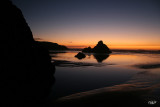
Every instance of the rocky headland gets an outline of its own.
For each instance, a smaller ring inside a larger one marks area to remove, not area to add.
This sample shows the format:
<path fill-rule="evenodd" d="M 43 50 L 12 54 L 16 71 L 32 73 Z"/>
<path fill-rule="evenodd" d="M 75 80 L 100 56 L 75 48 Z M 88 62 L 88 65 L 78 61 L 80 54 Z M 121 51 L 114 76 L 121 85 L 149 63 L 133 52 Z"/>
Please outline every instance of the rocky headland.
<path fill-rule="evenodd" d="M 13 5 L 11 1 L 7 0 L 2 0 L 0 4 L 0 9 L 1 15 L 0 19 L 1 23 L 1 41 L 0 50 L 1 50 L 0 54 L 1 58 L 0 63 L 0 74 L 1 90 L 0 94 L 1 100 L 2 105 L 6 107 L 11 107 L 16 106 L 14 107 L 24 106 L 28 107 L 29 106 L 41 106 L 45 104 L 46 99 L 55 80 L 53 75 L 55 71 L 55 66 L 51 62 L 51 58 L 47 49 L 43 47 L 33 39 L 33 36 L 29 26 L 28 25 L 20 9 Z"/>

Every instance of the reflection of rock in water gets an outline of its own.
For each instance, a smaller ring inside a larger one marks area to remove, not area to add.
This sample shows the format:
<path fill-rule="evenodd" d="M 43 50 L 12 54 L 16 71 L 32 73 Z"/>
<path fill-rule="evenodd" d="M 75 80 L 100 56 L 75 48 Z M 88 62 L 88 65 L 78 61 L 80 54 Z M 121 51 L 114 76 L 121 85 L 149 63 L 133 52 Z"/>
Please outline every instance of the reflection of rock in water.
<path fill-rule="evenodd" d="M 87 54 L 90 58 L 92 54 L 90 53 L 86 53 L 86 56 Z"/>
<path fill-rule="evenodd" d="M 100 63 L 109 57 L 109 55 L 107 54 L 93 54 L 94 57 L 97 61 L 98 62 Z"/>

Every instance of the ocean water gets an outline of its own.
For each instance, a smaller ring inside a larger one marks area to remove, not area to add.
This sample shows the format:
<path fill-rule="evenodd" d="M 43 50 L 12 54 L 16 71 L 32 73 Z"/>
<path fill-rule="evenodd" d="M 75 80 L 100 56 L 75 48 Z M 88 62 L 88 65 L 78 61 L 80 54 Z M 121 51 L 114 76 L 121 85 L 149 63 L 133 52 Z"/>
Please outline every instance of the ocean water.
<path fill-rule="evenodd" d="M 152 87 L 153 89 L 153 94 L 159 97 L 160 93 L 159 89 L 158 84 L 160 84 L 160 54 L 151 53 L 147 53 L 121 52 L 113 52 L 113 53 L 109 55 L 103 54 L 86 54 L 86 57 L 82 59 L 78 59 L 74 56 L 80 51 L 71 51 L 57 52 L 51 51 L 50 54 L 52 57 L 52 61 L 54 61 L 56 65 L 56 70 L 55 75 L 56 81 L 52 89 L 51 98 L 55 99 L 73 94 L 106 87 L 111 87 L 117 85 L 130 84 L 134 85 L 138 88 L 148 88 Z"/>

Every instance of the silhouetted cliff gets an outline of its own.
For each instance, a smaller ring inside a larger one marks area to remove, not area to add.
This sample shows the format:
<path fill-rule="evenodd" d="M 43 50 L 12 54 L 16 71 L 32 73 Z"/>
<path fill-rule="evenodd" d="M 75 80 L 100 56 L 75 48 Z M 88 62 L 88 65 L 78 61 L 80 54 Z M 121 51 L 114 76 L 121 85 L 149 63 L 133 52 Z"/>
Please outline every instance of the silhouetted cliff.
<path fill-rule="evenodd" d="M 0 11 L 1 15 L 0 19 L 1 27 L 1 35 L 0 54 L 1 58 L 0 63 L 0 79 L 1 87 L 0 85 L 1 90 L 0 95 L 1 99 L 1 103 L 8 107 L 27 106 L 27 107 L 32 105 L 35 106 L 40 106 L 44 104 L 45 100 L 48 95 L 50 91 L 50 87 L 53 85 L 54 81 L 53 73 L 55 72 L 55 68 L 53 64 L 51 62 L 51 58 L 47 49 L 44 48 L 34 41 L 32 33 L 22 14 L 22 12 L 14 5 L 8 0 L 1 0 L 0 5 Z"/>
<path fill-rule="evenodd" d="M 68 50 L 68 48 L 66 46 L 60 45 L 56 43 L 48 42 L 43 42 L 37 41 L 39 44 L 49 50 Z"/>

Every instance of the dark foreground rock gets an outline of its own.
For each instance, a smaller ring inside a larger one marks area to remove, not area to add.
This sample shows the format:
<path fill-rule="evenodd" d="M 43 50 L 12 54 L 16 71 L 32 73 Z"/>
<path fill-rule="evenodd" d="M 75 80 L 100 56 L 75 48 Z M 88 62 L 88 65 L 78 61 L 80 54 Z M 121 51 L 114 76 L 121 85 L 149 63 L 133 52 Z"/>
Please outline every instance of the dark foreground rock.
<path fill-rule="evenodd" d="M 78 59 L 82 59 L 86 57 L 86 55 L 81 52 L 80 52 L 76 55 L 74 56 L 78 58 Z"/>
<path fill-rule="evenodd" d="M 0 93 L 1 103 L 3 106 L 0 105 L 2 107 L 13 107 L 13 106 L 17 107 L 21 106 L 21 107 L 25 106 L 27 107 L 31 106 L 31 105 L 36 107 L 38 106 L 42 106 L 45 104 L 47 97 L 50 92 L 50 88 L 51 88 L 55 80 L 53 75 L 55 71 L 55 67 L 54 66 L 51 62 L 51 58 L 49 54 L 48 50 L 42 47 L 38 43 L 34 41 L 32 33 L 21 12 L 21 11 L 8 0 L 1 0 L 0 7 L 0 11 L 1 15 L 0 19 L 1 27 L 1 32 L 0 54 L 1 58 L 0 63 L 0 85 L 1 83 L 0 89 L 1 89 Z"/>

